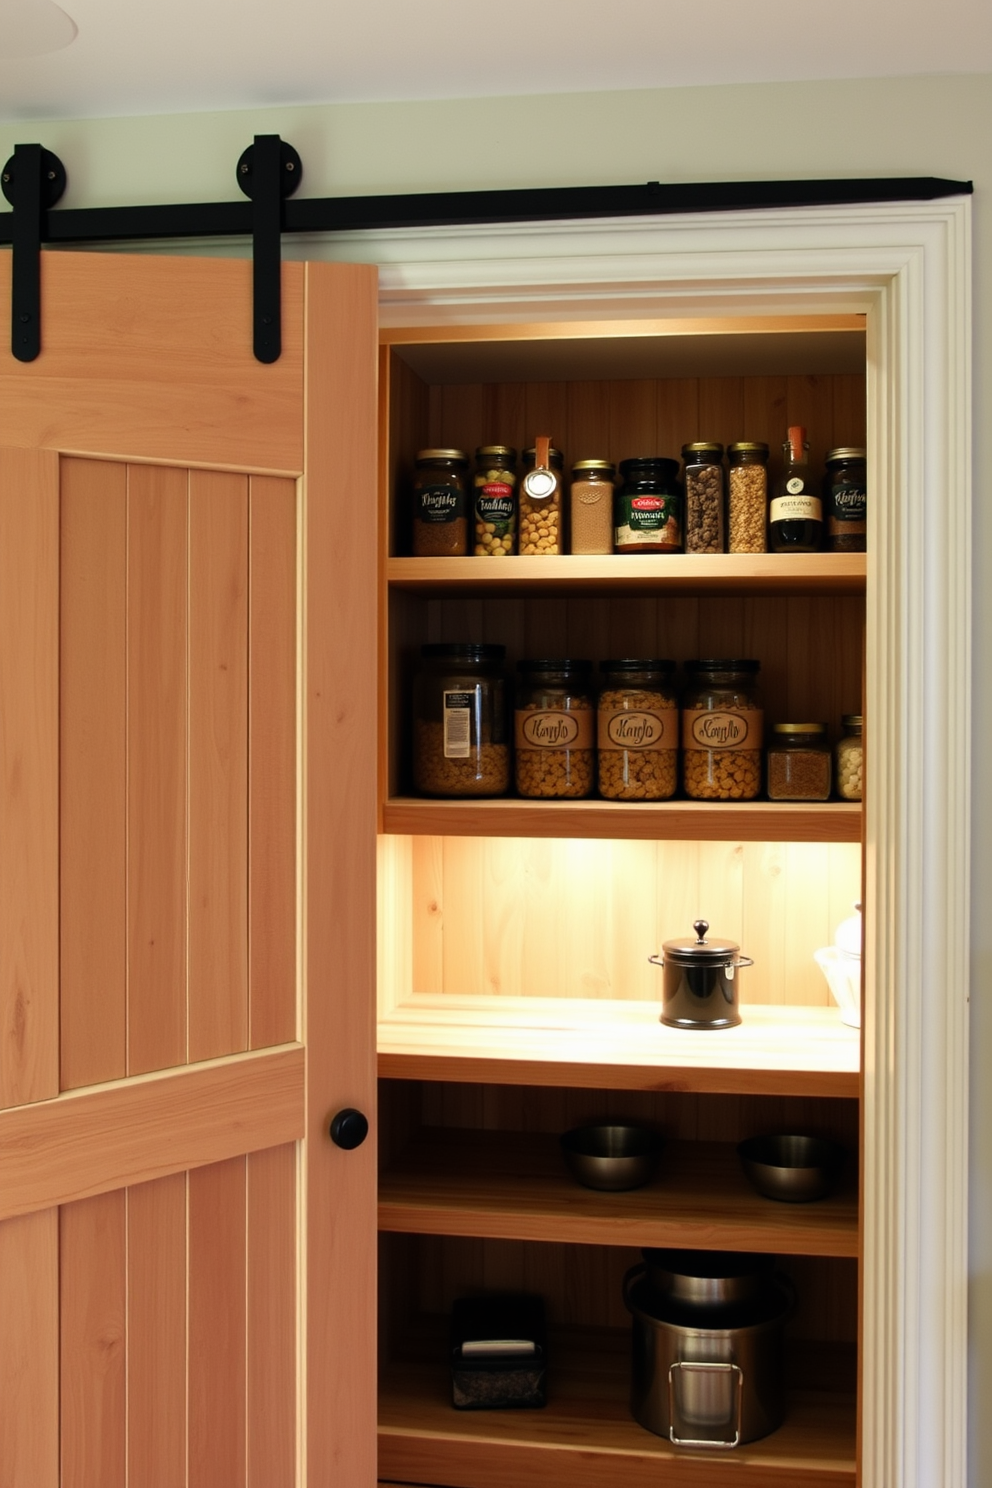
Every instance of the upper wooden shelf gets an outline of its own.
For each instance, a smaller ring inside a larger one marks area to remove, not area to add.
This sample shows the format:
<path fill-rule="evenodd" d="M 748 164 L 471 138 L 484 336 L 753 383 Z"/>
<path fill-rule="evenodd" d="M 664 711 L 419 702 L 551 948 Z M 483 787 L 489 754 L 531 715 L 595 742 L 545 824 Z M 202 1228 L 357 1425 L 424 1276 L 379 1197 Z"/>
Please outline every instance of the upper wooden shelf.
<path fill-rule="evenodd" d="M 720 592 L 747 594 L 863 594 L 867 575 L 867 554 L 820 554 L 618 555 L 587 557 L 571 555 L 539 557 L 509 556 L 500 562 L 475 558 L 389 558 L 386 562 L 386 579 L 391 588 L 412 591 L 513 595 L 524 595 L 550 589 L 567 593 L 642 593 L 648 591 L 693 595 Z"/>

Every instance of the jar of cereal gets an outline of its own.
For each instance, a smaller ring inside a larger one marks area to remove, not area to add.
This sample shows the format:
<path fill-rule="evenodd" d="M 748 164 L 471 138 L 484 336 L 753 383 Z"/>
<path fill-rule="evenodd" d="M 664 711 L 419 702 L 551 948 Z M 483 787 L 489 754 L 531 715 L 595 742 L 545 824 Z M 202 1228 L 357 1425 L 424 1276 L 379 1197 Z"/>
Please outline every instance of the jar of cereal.
<path fill-rule="evenodd" d="M 761 442 L 742 441 L 728 445 L 728 548 L 731 553 L 762 553 L 766 552 L 767 481 L 768 445 Z"/>
<path fill-rule="evenodd" d="M 763 717 L 756 691 L 756 677 L 761 665 L 757 660 L 707 660 L 687 662 L 688 682 L 683 701 L 682 726 L 683 751 L 683 781 L 686 794 L 692 798 L 714 800 L 752 800 L 760 792 L 763 733 Z"/>
<path fill-rule="evenodd" d="M 675 661 L 626 659 L 602 661 L 603 686 L 598 703 L 598 786 L 601 797 L 616 800 L 660 800 L 672 797 L 677 787 L 678 711 L 672 680 L 675 669 Z"/>
<path fill-rule="evenodd" d="M 473 644 L 431 644 L 421 647 L 421 666 L 413 684 L 413 773 L 416 790 L 433 797 L 481 797 L 502 795 L 509 787 L 509 749 L 506 734 L 505 689 L 502 668 L 506 648 L 501 645 Z"/>
<path fill-rule="evenodd" d="M 591 662 L 587 660 L 523 660 L 518 663 L 519 676 L 515 716 L 515 771 L 518 794 L 532 798 L 577 798 L 589 795 L 593 787 L 594 713 L 590 685 Z"/>
<path fill-rule="evenodd" d="M 844 734 L 835 747 L 836 781 L 836 791 L 841 798 L 851 801 L 861 801 L 863 796 L 863 715 L 847 714 L 841 718 Z"/>
<path fill-rule="evenodd" d="M 516 449 L 503 445 L 480 446 L 475 452 L 476 470 L 474 477 L 474 555 L 479 556 L 505 556 L 514 552 L 517 526 L 516 469 Z"/>

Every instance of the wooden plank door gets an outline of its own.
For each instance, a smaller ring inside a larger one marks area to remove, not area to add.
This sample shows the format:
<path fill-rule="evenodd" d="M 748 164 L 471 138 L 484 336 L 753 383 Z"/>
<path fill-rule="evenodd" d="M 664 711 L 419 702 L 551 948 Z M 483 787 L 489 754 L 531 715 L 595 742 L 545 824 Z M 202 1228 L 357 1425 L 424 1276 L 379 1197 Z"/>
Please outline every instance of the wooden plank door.
<path fill-rule="evenodd" d="M 46 252 L 42 260 L 43 354 L 31 365 L 0 355 L 0 1488 L 368 1488 L 375 1482 L 373 1142 L 347 1154 L 328 1141 L 328 1118 L 343 1105 L 374 1112 L 373 940 L 375 615 L 375 273 L 334 265 L 284 266 L 284 355 L 270 367 L 252 359 L 250 266 L 242 262 Z M 9 254 L 0 258 L 0 305 L 9 305 Z"/>

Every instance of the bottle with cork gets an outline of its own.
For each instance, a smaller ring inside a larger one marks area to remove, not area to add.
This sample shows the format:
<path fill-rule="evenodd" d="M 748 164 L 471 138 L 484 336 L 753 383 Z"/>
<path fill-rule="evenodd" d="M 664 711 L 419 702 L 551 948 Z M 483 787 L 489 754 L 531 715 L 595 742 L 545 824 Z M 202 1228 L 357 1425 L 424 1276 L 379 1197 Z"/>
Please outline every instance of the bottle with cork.
<path fill-rule="evenodd" d="M 809 470 L 809 447 L 804 426 L 790 426 L 784 448 L 784 470 L 774 489 L 769 511 L 769 548 L 774 553 L 812 553 L 820 550 L 822 540 L 822 503 L 819 492 L 811 480 Z"/>

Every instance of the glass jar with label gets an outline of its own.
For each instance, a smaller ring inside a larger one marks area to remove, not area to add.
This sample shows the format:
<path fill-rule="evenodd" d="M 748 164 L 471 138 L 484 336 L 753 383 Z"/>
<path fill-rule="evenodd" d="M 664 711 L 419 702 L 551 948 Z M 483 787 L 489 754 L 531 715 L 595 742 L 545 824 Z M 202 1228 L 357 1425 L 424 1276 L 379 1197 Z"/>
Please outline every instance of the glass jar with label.
<path fill-rule="evenodd" d="M 570 553 L 581 555 L 607 555 L 613 553 L 614 541 L 613 518 L 613 502 L 615 487 L 615 467 L 611 462 L 598 459 L 577 461 L 573 466 L 569 502 L 570 528 Z"/>
<path fill-rule="evenodd" d="M 523 450 L 522 459 L 523 473 L 520 481 L 518 511 L 518 550 L 521 555 L 536 556 L 564 553 L 562 500 L 563 484 L 563 457 L 560 451 L 552 447 L 547 439 L 538 440 L 536 447 Z"/>
<path fill-rule="evenodd" d="M 476 556 L 503 557 L 515 551 L 517 524 L 517 481 L 515 448 L 502 445 L 491 445 L 477 448 L 475 455 L 476 464 L 473 507 L 474 539 L 473 551 Z"/>
<path fill-rule="evenodd" d="M 841 447 L 829 451 L 826 457 L 827 472 L 824 486 L 828 550 L 835 552 L 862 552 L 866 550 L 867 510 L 866 450 L 858 447 Z"/>
<path fill-rule="evenodd" d="M 683 785 L 688 797 L 706 800 L 752 800 L 760 793 L 762 771 L 763 717 L 755 685 L 760 666 L 758 660 L 710 659 L 687 662 L 687 689 L 682 699 Z"/>
<path fill-rule="evenodd" d="M 621 461 L 619 468 L 623 483 L 614 496 L 614 544 L 616 553 L 680 553 L 682 546 L 682 494 L 678 479 L 678 461 L 660 457 L 633 457 Z"/>
<path fill-rule="evenodd" d="M 772 553 L 811 553 L 820 550 L 822 535 L 822 502 L 812 483 L 808 467 L 809 446 L 804 426 L 789 426 L 787 439 L 783 446 L 784 471 L 775 488 L 769 511 L 769 543 Z"/>
<path fill-rule="evenodd" d="M 413 484 L 412 551 L 414 556 L 423 557 L 446 556 L 466 556 L 468 549 L 468 504 L 466 482 L 468 459 L 463 451 L 455 449 L 425 449 L 417 453 Z"/>
<path fill-rule="evenodd" d="M 673 682 L 675 661 L 622 659 L 601 662 L 603 680 L 597 708 L 597 769 L 599 794 L 608 800 L 665 800 L 673 796 L 677 787 L 678 731 L 678 708 Z"/>
<path fill-rule="evenodd" d="M 479 797 L 504 795 L 509 786 L 509 748 L 506 731 L 506 701 L 502 665 L 505 655 L 504 645 L 468 644 L 428 644 L 421 648 L 421 665 L 413 687 L 413 772 L 415 788 L 427 795 L 443 797 Z"/>
<path fill-rule="evenodd" d="M 768 798 L 774 801 L 826 801 L 830 798 L 832 779 L 832 755 L 825 723 L 780 723 L 773 725 L 766 758 Z"/>
<path fill-rule="evenodd" d="M 587 660 L 538 660 L 520 660 L 515 716 L 514 746 L 516 787 L 521 796 L 532 798 L 579 798 L 591 794 L 594 775 L 594 730 L 595 716 L 590 684 L 591 662 Z"/>
<path fill-rule="evenodd" d="M 769 448 L 766 443 L 741 441 L 728 445 L 728 551 L 732 553 L 762 553 L 766 551 L 767 491 L 767 467 Z"/>
<path fill-rule="evenodd" d="M 724 549 L 724 513 L 723 444 L 700 441 L 683 445 L 685 501 L 685 552 L 690 553 L 722 553 Z"/>
<path fill-rule="evenodd" d="M 835 749 L 836 793 L 843 799 L 851 801 L 861 801 L 863 797 L 863 715 L 848 714 L 842 716 L 841 722 L 844 732 Z"/>

